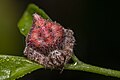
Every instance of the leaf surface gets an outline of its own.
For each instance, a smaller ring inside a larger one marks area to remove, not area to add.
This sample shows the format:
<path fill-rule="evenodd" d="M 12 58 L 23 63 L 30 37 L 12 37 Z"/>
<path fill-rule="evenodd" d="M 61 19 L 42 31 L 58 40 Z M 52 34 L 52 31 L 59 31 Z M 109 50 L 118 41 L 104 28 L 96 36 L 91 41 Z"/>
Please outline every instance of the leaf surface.
<path fill-rule="evenodd" d="M 4 55 L 0 55 L 0 80 L 15 80 L 17 78 L 24 76 L 24 75 L 33 71 L 40 68 L 43 68 L 43 66 L 39 65 L 38 64 L 28 60 L 26 58 L 22 57 L 14 56 Z"/>

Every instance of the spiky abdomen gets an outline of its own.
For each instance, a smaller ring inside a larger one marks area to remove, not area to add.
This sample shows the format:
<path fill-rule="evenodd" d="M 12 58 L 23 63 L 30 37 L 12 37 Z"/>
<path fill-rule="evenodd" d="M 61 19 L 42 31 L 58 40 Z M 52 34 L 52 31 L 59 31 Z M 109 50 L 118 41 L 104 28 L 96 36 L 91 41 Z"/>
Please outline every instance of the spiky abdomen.
<path fill-rule="evenodd" d="M 75 40 L 73 36 L 73 31 L 68 29 L 64 29 L 64 27 L 63 27 L 59 24 L 58 23 L 43 19 L 42 17 L 35 13 L 33 16 L 33 25 L 26 39 L 26 47 L 24 51 L 24 54 L 31 60 L 33 60 L 39 63 L 40 64 L 41 64 L 48 68 L 60 68 L 64 66 L 64 64 L 66 64 L 69 60 L 70 59 L 73 52 L 73 48 Z"/>

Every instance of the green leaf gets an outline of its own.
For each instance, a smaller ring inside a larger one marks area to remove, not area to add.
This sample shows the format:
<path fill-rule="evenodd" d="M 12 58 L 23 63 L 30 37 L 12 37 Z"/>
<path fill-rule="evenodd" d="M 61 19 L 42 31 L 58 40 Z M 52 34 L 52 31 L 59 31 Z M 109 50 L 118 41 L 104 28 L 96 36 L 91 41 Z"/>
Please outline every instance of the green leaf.
<path fill-rule="evenodd" d="M 30 4 L 27 8 L 19 22 L 18 25 L 19 28 L 21 33 L 25 36 L 27 35 L 32 25 L 33 16 L 31 16 L 35 13 L 36 13 L 40 15 L 44 18 L 46 19 L 50 19 L 51 20 L 47 14 L 41 9 L 35 5 L 34 4 Z"/>
<path fill-rule="evenodd" d="M 14 80 L 25 75 L 27 73 L 29 73 L 37 69 L 42 68 L 44 67 L 42 66 L 37 64 L 31 61 L 30 61 L 23 57 L 13 56 L 4 55 L 0 55 L 0 80 Z"/>

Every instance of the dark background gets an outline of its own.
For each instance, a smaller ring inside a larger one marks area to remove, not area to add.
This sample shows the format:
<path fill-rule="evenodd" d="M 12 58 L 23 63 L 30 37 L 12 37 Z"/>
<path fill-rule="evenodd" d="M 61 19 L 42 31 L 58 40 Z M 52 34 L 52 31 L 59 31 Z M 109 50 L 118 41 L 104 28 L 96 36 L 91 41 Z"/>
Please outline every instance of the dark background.
<path fill-rule="evenodd" d="M 86 63 L 94 65 L 113 69 L 120 70 L 120 49 L 119 44 L 120 46 L 120 40 L 119 36 L 120 32 L 119 29 L 120 25 L 118 21 L 119 21 L 118 14 L 119 11 L 118 6 L 118 2 L 114 1 L 98 0 L 27 0 L 18 0 L 20 1 L 13 0 L 16 4 L 17 7 L 18 6 L 16 11 L 18 11 L 16 15 L 17 16 L 16 21 L 16 22 L 19 21 L 19 20 L 29 3 L 33 3 L 37 5 L 41 8 L 51 17 L 53 21 L 57 21 L 58 22 L 66 28 L 69 28 L 73 30 L 75 34 L 74 35 L 76 39 L 76 44 L 74 50 L 75 53 L 78 58 L 82 61 Z M 120 80 L 116 78 L 103 76 L 101 75 L 91 73 L 79 71 L 72 71 L 64 70 L 61 75 L 60 72 L 61 71 L 53 70 L 49 70 L 39 69 L 41 70 L 37 70 L 17 80 L 63 80 L 67 79 L 76 80 Z M 15 32 L 19 35 L 20 46 L 18 50 L 17 48 L 16 51 L 22 52 L 24 47 L 24 38 L 19 32 L 17 27 L 16 29 L 18 32 L 19 33 Z M 20 54 L 18 55 L 22 55 L 24 54 Z M 15 5 L 13 5 L 14 6 L 15 8 Z"/>

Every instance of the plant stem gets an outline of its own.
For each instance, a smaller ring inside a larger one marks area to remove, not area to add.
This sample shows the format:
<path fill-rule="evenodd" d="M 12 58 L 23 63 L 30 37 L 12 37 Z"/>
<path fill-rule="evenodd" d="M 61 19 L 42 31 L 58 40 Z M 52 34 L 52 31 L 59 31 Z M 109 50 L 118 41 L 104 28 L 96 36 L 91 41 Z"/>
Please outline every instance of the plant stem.
<path fill-rule="evenodd" d="M 72 59 L 76 64 L 76 62 L 80 64 L 83 62 L 79 60 L 75 55 L 75 54 L 72 55 Z"/>
<path fill-rule="evenodd" d="M 66 65 L 65 68 L 65 69 L 72 70 L 77 70 L 89 72 L 101 74 L 106 76 L 110 76 L 120 78 L 120 71 L 109 69 L 99 67 L 88 64 L 81 62 L 83 63 L 78 64 L 80 63 L 70 64 Z"/>

